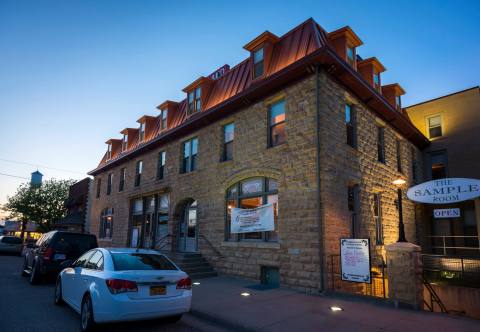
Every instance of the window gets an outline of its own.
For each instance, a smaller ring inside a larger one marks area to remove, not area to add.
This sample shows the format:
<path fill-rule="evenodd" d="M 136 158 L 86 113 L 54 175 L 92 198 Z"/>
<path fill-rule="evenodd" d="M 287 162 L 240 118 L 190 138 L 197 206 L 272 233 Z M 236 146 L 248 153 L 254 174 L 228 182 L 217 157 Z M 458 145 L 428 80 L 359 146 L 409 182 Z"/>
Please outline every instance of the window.
<path fill-rule="evenodd" d="M 173 263 L 164 256 L 160 254 L 140 253 L 112 253 L 112 258 L 114 269 L 114 271 L 146 270 L 178 270 Z"/>
<path fill-rule="evenodd" d="M 435 152 L 431 152 L 430 155 L 431 175 L 431 179 L 434 180 L 444 178 L 448 177 L 447 176 L 447 158 L 446 151 L 437 151 Z"/>
<path fill-rule="evenodd" d="M 396 143 L 396 155 L 397 167 L 397 171 L 401 173 L 403 172 L 402 163 L 402 152 L 401 154 L 402 145 L 400 140 L 397 140 Z"/>
<path fill-rule="evenodd" d="M 269 138 L 268 146 L 273 147 L 285 143 L 286 139 L 285 126 L 285 101 L 283 100 L 271 105 L 269 111 L 269 133 L 268 140 Z"/>
<path fill-rule="evenodd" d="M 96 198 L 99 198 L 100 197 L 101 187 L 101 179 L 98 179 L 97 181 L 96 194 Z"/>
<path fill-rule="evenodd" d="M 263 75 L 264 71 L 264 50 L 265 49 L 261 48 L 253 52 L 253 77 L 254 79 L 259 77 Z"/>
<path fill-rule="evenodd" d="M 113 173 L 109 173 L 108 175 L 107 182 L 107 195 L 110 195 L 111 193 L 112 184 L 113 178 Z"/>
<path fill-rule="evenodd" d="M 350 217 L 351 227 L 351 237 L 356 239 L 357 235 L 358 226 L 359 206 L 359 184 L 354 184 L 356 185 L 352 185 L 348 186 L 348 192 L 347 197 L 348 205 L 348 209 Z"/>
<path fill-rule="evenodd" d="M 187 97 L 188 99 L 188 115 L 190 115 L 196 112 L 201 111 L 201 87 L 198 87 L 191 92 L 189 92 Z"/>
<path fill-rule="evenodd" d="M 345 104 L 345 116 L 346 128 L 347 144 L 354 148 L 356 148 L 356 129 L 355 116 L 353 107 L 349 104 Z"/>
<path fill-rule="evenodd" d="M 119 188 L 119 192 L 123 191 L 125 186 L 126 174 L 126 168 L 122 168 L 120 171 L 120 175 Z"/>
<path fill-rule="evenodd" d="M 375 223 L 376 237 L 376 244 L 378 245 L 382 245 L 384 241 L 383 236 L 382 214 L 381 201 L 381 196 L 378 192 L 373 195 L 373 214 Z"/>
<path fill-rule="evenodd" d="M 166 109 L 161 111 L 161 115 L 160 130 L 164 130 L 167 129 L 167 122 L 168 110 Z"/>
<path fill-rule="evenodd" d="M 384 132 L 384 128 L 382 127 L 377 127 L 377 149 L 378 161 L 383 163 L 387 162 L 385 160 L 385 147 Z"/>
<path fill-rule="evenodd" d="M 137 161 L 136 165 L 135 182 L 135 186 L 139 186 L 141 181 L 141 177 L 143 170 L 143 161 L 139 160 L 141 161 Z"/>
<path fill-rule="evenodd" d="M 91 257 L 85 265 L 85 268 L 89 269 L 98 270 L 103 270 L 103 253 L 102 255 L 101 251 L 97 250 Z"/>
<path fill-rule="evenodd" d="M 227 214 L 226 212 L 225 241 L 270 241 L 275 242 L 279 240 L 278 231 L 278 184 L 274 179 L 260 178 L 251 178 L 237 183 L 227 190 L 226 204 Z M 234 207 L 238 207 L 246 209 L 255 208 L 267 204 L 273 204 L 274 212 L 274 218 L 275 230 L 270 232 L 259 232 L 240 234 L 233 234 L 230 232 L 231 212 Z"/>
<path fill-rule="evenodd" d="M 112 237 L 113 215 L 113 208 L 106 208 L 102 210 L 102 211 L 100 219 L 100 228 L 99 237 L 101 238 L 105 238 L 109 239 Z"/>
<path fill-rule="evenodd" d="M 157 174 L 157 179 L 159 180 L 164 178 L 164 174 L 166 158 L 166 153 L 167 152 L 163 151 L 161 152 L 160 152 L 158 157 Z"/>
<path fill-rule="evenodd" d="M 161 194 L 160 196 L 159 194 L 159 199 L 158 217 L 157 215 L 158 220 L 157 235 L 156 239 L 157 238 L 159 242 L 163 239 L 169 234 L 168 229 L 168 221 L 169 217 L 168 213 L 169 207 L 169 195 L 167 194 Z"/>
<path fill-rule="evenodd" d="M 355 67 L 355 49 L 353 47 L 347 46 L 347 62 L 353 67 Z"/>
<path fill-rule="evenodd" d="M 374 81 L 374 85 L 375 89 L 379 90 L 379 91 L 381 90 L 380 75 L 379 73 L 374 73 L 373 80 Z"/>
<path fill-rule="evenodd" d="M 139 131 L 139 142 L 143 142 L 145 137 L 145 124 L 143 121 L 141 124 L 140 122 Z"/>
<path fill-rule="evenodd" d="M 110 142 L 107 146 L 106 160 L 107 160 L 111 159 L 112 155 L 112 145 Z"/>
<path fill-rule="evenodd" d="M 193 138 L 183 143 L 183 154 L 182 173 L 187 173 L 196 170 L 197 166 L 198 141 L 198 138 Z"/>
<path fill-rule="evenodd" d="M 401 96 L 396 96 L 395 98 L 396 108 L 400 110 L 402 108 L 401 103 Z"/>
<path fill-rule="evenodd" d="M 428 118 L 427 119 L 429 138 L 434 138 L 441 137 L 442 135 L 442 124 L 441 117 L 440 115 L 436 115 Z"/>
<path fill-rule="evenodd" d="M 88 252 L 84 254 L 80 257 L 74 262 L 73 267 L 81 267 L 81 268 L 85 267 L 86 264 L 89 258 L 90 258 L 94 251 L 92 250 L 93 251 L 88 251 Z"/>
<path fill-rule="evenodd" d="M 232 160 L 233 158 L 233 151 L 234 131 L 235 127 L 234 123 L 226 124 L 223 128 L 223 137 L 224 141 L 222 157 L 222 161 Z"/>
<path fill-rule="evenodd" d="M 128 134 L 124 134 L 123 136 L 122 145 L 122 151 L 123 151 L 127 150 L 128 144 Z"/>

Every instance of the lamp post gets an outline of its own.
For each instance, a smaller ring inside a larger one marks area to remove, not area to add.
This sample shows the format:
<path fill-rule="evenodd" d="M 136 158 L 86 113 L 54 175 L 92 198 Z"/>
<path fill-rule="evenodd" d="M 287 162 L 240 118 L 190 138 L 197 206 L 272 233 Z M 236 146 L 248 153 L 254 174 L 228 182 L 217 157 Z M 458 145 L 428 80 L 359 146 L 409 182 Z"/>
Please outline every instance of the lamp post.
<path fill-rule="evenodd" d="M 402 191 L 401 187 L 406 183 L 406 181 L 402 179 L 397 179 L 393 181 L 393 183 L 397 188 L 397 199 L 398 203 L 399 219 L 399 236 L 397 242 L 407 242 L 405 235 L 405 232 L 403 220 L 402 197 Z"/>

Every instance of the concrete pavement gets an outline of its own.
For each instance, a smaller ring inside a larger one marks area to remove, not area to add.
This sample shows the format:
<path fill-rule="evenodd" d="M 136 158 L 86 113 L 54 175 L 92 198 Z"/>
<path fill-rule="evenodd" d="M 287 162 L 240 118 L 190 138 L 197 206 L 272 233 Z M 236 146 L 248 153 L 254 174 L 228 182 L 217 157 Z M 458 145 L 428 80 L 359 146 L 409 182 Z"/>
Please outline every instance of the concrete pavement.
<path fill-rule="evenodd" d="M 256 282 L 228 277 L 216 277 L 197 280 L 201 285 L 194 286 L 193 297 L 192 314 L 222 325 L 230 330 L 257 331 L 350 331 L 382 331 L 403 332 L 416 331 L 455 332 L 480 331 L 480 321 L 468 318 L 454 316 L 443 314 L 394 308 L 390 305 L 362 299 L 341 297 L 308 295 L 285 289 L 256 290 L 247 288 Z M 332 312 L 329 306 L 340 306 L 344 311 Z M 250 292 L 250 296 L 246 297 L 239 295 L 243 292 Z"/>

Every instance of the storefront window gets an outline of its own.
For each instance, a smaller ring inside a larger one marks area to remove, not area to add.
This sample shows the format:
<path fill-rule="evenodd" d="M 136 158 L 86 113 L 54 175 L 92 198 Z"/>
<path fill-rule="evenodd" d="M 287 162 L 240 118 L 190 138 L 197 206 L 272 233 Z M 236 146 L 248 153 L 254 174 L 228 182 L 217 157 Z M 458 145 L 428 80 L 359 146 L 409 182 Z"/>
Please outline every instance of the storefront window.
<path fill-rule="evenodd" d="M 278 182 L 272 179 L 264 178 L 252 178 L 240 182 L 234 185 L 227 190 L 226 205 L 226 216 L 225 241 L 278 241 Z M 232 208 L 237 207 L 248 209 L 256 208 L 269 203 L 273 204 L 274 208 L 274 216 L 275 230 L 270 232 L 258 232 L 239 234 L 233 234 L 230 232 L 231 212 Z"/>

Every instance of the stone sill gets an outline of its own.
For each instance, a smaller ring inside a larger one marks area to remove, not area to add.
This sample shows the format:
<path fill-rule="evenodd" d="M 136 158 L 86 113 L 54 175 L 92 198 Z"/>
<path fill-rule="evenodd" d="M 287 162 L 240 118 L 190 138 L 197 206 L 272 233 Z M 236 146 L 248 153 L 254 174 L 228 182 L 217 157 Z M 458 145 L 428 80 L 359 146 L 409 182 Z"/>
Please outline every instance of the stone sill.
<path fill-rule="evenodd" d="M 223 241 L 221 244 L 222 247 L 226 247 L 245 248 L 250 248 L 269 249 L 280 249 L 280 243 L 272 242 L 235 242 Z"/>

